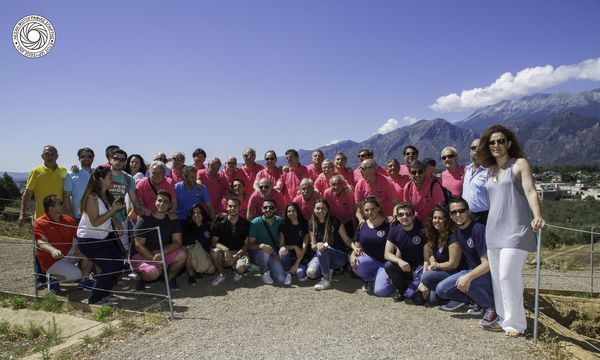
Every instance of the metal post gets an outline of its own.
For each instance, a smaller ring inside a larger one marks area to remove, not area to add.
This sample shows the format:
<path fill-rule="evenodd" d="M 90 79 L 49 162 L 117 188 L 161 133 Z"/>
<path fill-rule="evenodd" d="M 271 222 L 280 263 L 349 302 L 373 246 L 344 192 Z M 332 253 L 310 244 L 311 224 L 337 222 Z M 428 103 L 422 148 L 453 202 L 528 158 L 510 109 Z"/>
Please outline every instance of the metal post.
<path fill-rule="evenodd" d="M 593 294 L 594 290 L 593 291 L 594 280 L 594 276 L 593 271 L 594 273 L 594 230 L 595 226 L 591 226 L 590 247 L 590 297 L 593 298 Z"/>
<path fill-rule="evenodd" d="M 534 330 L 533 339 L 534 343 L 537 343 L 538 333 L 538 327 L 539 305 L 540 279 L 541 277 L 541 261 L 542 263 L 541 254 L 542 230 L 540 229 L 537 233 L 537 244 L 536 267 L 536 281 L 535 296 L 534 319 Z"/>
<path fill-rule="evenodd" d="M 34 288 L 35 294 L 35 298 L 37 302 L 39 300 L 38 279 L 38 275 L 36 272 L 36 246 L 35 233 L 32 238 L 32 257 L 33 263 L 32 261 L 33 267 Z"/>
<path fill-rule="evenodd" d="M 163 274 L 164 276 L 168 299 L 170 311 L 171 319 L 172 321 L 174 318 L 174 313 L 173 306 L 170 289 L 168 275 L 168 267 L 165 256 L 163 246 L 160 229 L 158 226 L 154 228 L 158 233 L 160 252 L 163 265 Z"/>

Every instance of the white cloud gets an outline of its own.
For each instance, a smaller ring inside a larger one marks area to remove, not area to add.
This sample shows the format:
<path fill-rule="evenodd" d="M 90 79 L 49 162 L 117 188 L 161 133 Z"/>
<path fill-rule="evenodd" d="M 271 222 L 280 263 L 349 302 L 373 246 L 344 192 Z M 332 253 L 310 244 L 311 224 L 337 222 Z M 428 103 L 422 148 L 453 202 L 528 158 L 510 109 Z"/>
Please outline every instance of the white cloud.
<path fill-rule="evenodd" d="M 445 112 L 473 110 L 496 103 L 509 97 L 523 95 L 545 89 L 575 79 L 600 81 L 600 58 L 586 60 L 578 64 L 565 65 L 555 68 L 551 65 L 523 69 L 514 75 L 509 72 L 502 74 L 495 82 L 484 88 L 477 88 L 462 91 L 460 96 L 454 93 L 440 97 L 429 107 L 435 111 Z"/>
<path fill-rule="evenodd" d="M 374 134 L 380 134 L 382 135 L 387 133 L 398 128 L 410 125 L 416 123 L 417 119 L 411 116 L 406 116 L 400 121 L 393 118 L 388 119 L 382 126 L 380 126 Z"/>
<path fill-rule="evenodd" d="M 337 139 L 336 139 L 334 140 L 333 140 L 325 144 L 325 146 L 333 145 L 338 143 L 341 141 Z"/>

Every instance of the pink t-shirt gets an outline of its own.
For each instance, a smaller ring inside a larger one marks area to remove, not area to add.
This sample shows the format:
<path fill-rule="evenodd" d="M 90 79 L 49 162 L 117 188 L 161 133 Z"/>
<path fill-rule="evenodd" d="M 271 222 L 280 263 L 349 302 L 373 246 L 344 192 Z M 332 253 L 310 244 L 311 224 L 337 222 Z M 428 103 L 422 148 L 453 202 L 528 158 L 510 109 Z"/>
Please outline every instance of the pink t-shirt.
<path fill-rule="evenodd" d="M 400 201 L 404 201 L 403 188 L 408 182 L 404 177 L 400 176 L 395 179 L 390 178 L 392 177 L 386 176 L 387 180 L 392 184 L 395 189 L 397 194 Z"/>
<path fill-rule="evenodd" d="M 387 216 L 391 216 L 393 212 L 393 204 L 399 200 L 399 198 L 393 185 L 388 181 L 386 177 L 380 174 L 376 174 L 376 179 L 374 184 L 370 184 L 366 179 L 362 178 L 358 181 L 354 190 L 354 199 L 357 204 L 370 196 L 375 196 L 380 204 L 383 215 Z"/>
<path fill-rule="evenodd" d="M 249 199 L 248 204 L 248 211 L 251 213 L 247 220 L 251 220 L 258 216 L 262 216 L 262 207 L 263 203 L 266 199 L 265 198 L 260 191 L 255 191 Z M 276 214 L 280 215 L 283 213 L 286 203 L 283 196 L 280 192 L 275 189 L 271 189 L 270 195 L 270 199 L 274 200 L 277 206 Z"/>
<path fill-rule="evenodd" d="M 244 186 L 246 186 L 247 182 L 247 178 L 245 174 L 241 169 L 237 168 L 232 172 L 228 172 L 227 170 L 223 170 L 222 173 L 225 180 L 228 185 L 228 189 L 229 188 L 232 182 L 237 179 L 241 180 L 244 182 Z"/>
<path fill-rule="evenodd" d="M 257 181 L 263 178 L 268 178 L 271 182 L 274 187 L 281 176 L 282 172 L 279 168 L 276 168 L 271 172 L 269 168 L 264 168 L 264 169 L 258 172 L 256 176 L 255 181 Z"/>
<path fill-rule="evenodd" d="M 136 195 L 144 207 L 151 211 L 155 211 L 156 207 L 155 203 L 157 195 L 156 195 L 159 190 L 164 189 L 170 193 L 172 197 L 172 201 L 177 198 L 174 186 L 174 183 L 172 179 L 168 177 L 164 177 L 164 179 L 159 185 L 154 185 L 154 189 L 153 189 L 150 183 L 150 178 L 145 178 L 139 181 L 136 185 Z"/>
<path fill-rule="evenodd" d="M 226 179 L 221 172 L 219 172 L 213 176 L 214 175 L 210 175 L 208 168 L 197 171 L 197 179 L 201 181 L 204 186 L 206 187 L 211 199 L 211 203 L 213 206 L 217 214 L 223 211 L 222 204 L 222 200 L 227 193 L 229 189 L 229 185 Z"/>
<path fill-rule="evenodd" d="M 401 164 L 399 174 L 402 176 L 406 176 L 409 180 L 410 182 L 410 171 L 407 165 L 405 164 Z"/>
<path fill-rule="evenodd" d="M 307 220 L 309 220 L 314 208 L 315 203 L 319 195 L 315 192 L 311 198 L 308 201 L 304 199 L 305 198 L 301 195 L 296 196 L 293 201 L 295 203 L 300 207 L 303 217 Z"/>
<path fill-rule="evenodd" d="M 314 165 L 312 164 L 311 164 L 307 166 L 308 174 L 309 178 L 314 181 L 316 181 L 317 177 L 322 173 L 322 170 L 316 169 Z"/>
<path fill-rule="evenodd" d="M 289 168 L 287 172 L 282 174 L 278 181 L 282 184 L 281 191 L 284 196 L 285 203 L 289 203 L 298 195 L 298 191 L 300 184 L 301 180 L 308 177 L 308 170 L 304 165 L 299 165 L 296 169 Z"/>
<path fill-rule="evenodd" d="M 346 168 L 342 171 L 338 171 L 337 167 L 335 170 L 336 175 L 338 175 L 343 176 L 347 183 L 353 186 L 356 184 L 353 171 L 349 168 Z"/>
<path fill-rule="evenodd" d="M 459 166 L 451 171 L 447 169 L 443 172 L 442 172 L 440 181 L 442 185 L 448 189 L 454 196 L 461 196 L 462 192 L 462 186 L 465 170 L 465 166 Z"/>
<path fill-rule="evenodd" d="M 338 218 L 338 219 L 344 223 L 346 223 L 352 220 L 354 216 L 355 210 L 355 203 L 354 199 L 353 194 L 349 189 L 345 189 L 338 197 L 335 193 L 331 187 L 324 192 L 323 197 L 329 204 L 331 214 Z"/>
<path fill-rule="evenodd" d="M 182 169 L 179 173 L 176 169 L 172 168 L 171 171 L 170 176 L 173 181 L 174 184 L 178 183 L 183 181 L 183 171 Z"/>
<path fill-rule="evenodd" d="M 404 199 L 413 205 L 416 217 L 424 224 L 428 222 L 430 214 L 435 205 L 443 203 L 445 199 L 440 186 L 434 184 L 431 193 L 430 191 L 433 178 L 425 178 L 423 188 L 419 190 L 413 181 L 412 181 L 404 187 Z"/>
<path fill-rule="evenodd" d="M 258 163 L 254 163 L 253 168 L 250 170 L 245 163 L 241 169 L 245 175 L 246 179 L 244 180 L 245 184 L 246 196 L 250 197 L 249 196 L 255 191 L 253 185 L 257 178 L 257 174 L 266 168 Z"/>

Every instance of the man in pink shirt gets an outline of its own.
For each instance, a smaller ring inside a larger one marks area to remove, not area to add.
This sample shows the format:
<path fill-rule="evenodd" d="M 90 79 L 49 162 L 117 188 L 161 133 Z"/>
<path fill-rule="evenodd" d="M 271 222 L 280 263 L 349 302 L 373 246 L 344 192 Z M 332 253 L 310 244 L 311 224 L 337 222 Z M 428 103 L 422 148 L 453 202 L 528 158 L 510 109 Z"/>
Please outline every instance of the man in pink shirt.
<path fill-rule="evenodd" d="M 322 173 L 322 164 L 324 160 L 324 155 L 322 151 L 320 150 L 317 150 L 313 151 L 311 156 L 312 160 L 312 163 L 308 166 L 307 167 L 308 171 L 308 175 L 311 180 L 316 181 L 317 177 Z"/>
<path fill-rule="evenodd" d="M 223 174 L 219 171 L 221 167 L 221 163 L 220 159 L 215 157 L 208 161 L 208 167 L 197 172 L 197 178 L 207 189 L 209 193 L 212 205 L 213 205 L 216 214 L 223 212 L 222 201 L 223 198 L 229 189 L 229 185 Z"/>
<path fill-rule="evenodd" d="M 394 187 L 399 197 L 400 201 L 403 201 L 403 189 L 406 184 L 410 181 L 410 176 L 400 175 L 400 162 L 395 158 L 389 159 L 386 165 L 387 171 L 387 178 Z"/>
<path fill-rule="evenodd" d="M 331 177 L 330 182 L 331 187 L 325 190 L 322 197 L 328 202 L 331 214 L 339 219 L 345 226 L 348 236 L 352 237 L 354 234 L 354 221 L 355 203 L 353 193 L 347 185 L 344 178 L 338 174 Z"/>
<path fill-rule="evenodd" d="M 281 215 L 285 208 L 285 203 L 283 195 L 278 191 L 272 187 L 271 181 L 267 178 L 261 178 L 258 182 L 258 191 L 255 191 L 250 197 L 248 202 L 247 219 L 251 221 L 254 218 L 262 215 L 262 207 L 265 200 L 271 200 L 275 201 L 277 208 L 276 215 Z"/>
<path fill-rule="evenodd" d="M 295 197 L 292 202 L 296 203 L 300 208 L 303 216 L 307 221 L 309 219 L 313 211 L 316 200 L 319 198 L 319 194 L 315 191 L 313 182 L 310 178 L 306 178 L 301 181 L 300 186 L 301 194 Z"/>
<path fill-rule="evenodd" d="M 204 162 L 206 158 L 206 152 L 201 148 L 196 148 L 193 153 L 194 166 L 198 171 L 206 168 L 204 164 Z"/>
<path fill-rule="evenodd" d="M 183 181 L 184 176 L 183 171 L 184 166 L 185 168 L 185 156 L 183 152 L 177 151 L 172 154 L 172 159 L 173 163 L 170 176 L 174 184 Z"/>
<path fill-rule="evenodd" d="M 254 191 L 258 191 L 258 181 L 263 178 L 268 178 L 272 184 L 276 184 L 282 174 L 281 170 L 277 166 L 277 156 L 274 150 L 270 150 L 265 153 L 264 158 L 266 163 L 266 167 L 258 172 L 256 176 L 255 180 L 253 184 Z"/>
<path fill-rule="evenodd" d="M 237 167 L 237 160 L 235 156 L 230 156 L 225 164 L 224 168 L 222 172 L 224 178 L 230 187 L 233 181 L 237 179 L 241 180 L 245 183 L 247 178 L 243 171 Z"/>
<path fill-rule="evenodd" d="M 241 169 L 245 175 L 247 179 L 244 179 L 246 194 L 249 198 L 255 190 L 254 185 L 257 175 L 264 167 L 256 162 L 256 153 L 255 149 L 251 148 L 246 148 L 243 153 L 244 164 Z"/>
<path fill-rule="evenodd" d="M 355 184 L 354 174 L 351 168 L 347 167 L 347 155 L 343 152 L 338 152 L 335 157 L 334 161 L 335 167 L 335 174 L 342 176 L 349 185 L 353 188 Z"/>
<path fill-rule="evenodd" d="M 152 212 L 156 211 L 156 200 L 158 191 L 162 189 L 167 190 L 172 197 L 171 207 L 169 211 L 169 217 L 176 220 L 177 216 L 176 210 L 177 208 L 177 199 L 173 181 L 171 178 L 165 176 L 166 169 L 164 163 L 160 161 L 153 161 L 149 168 L 149 177 L 140 180 L 136 185 L 136 194 L 143 206 Z"/>
<path fill-rule="evenodd" d="M 314 186 L 317 191 L 322 195 L 326 189 L 330 187 L 330 181 L 331 177 L 335 174 L 335 170 L 334 163 L 330 160 L 325 160 L 322 164 L 322 172 L 317 178 L 314 182 Z"/>
<path fill-rule="evenodd" d="M 287 172 L 283 173 L 279 179 L 275 188 L 280 191 L 284 195 L 284 199 L 286 204 L 292 201 L 299 193 L 299 188 L 301 180 L 309 177 L 307 168 L 299 163 L 299 157 L 298 152 L 294 149 L 290 149 L 285 152 L 288 164 L 288 168 Z"/>
<path fill-rule="evenodd" d="M 405 176 L 406 176 L 410 179 L 410 164 L 414 161 L 418 159 L 418 150 L 415 146 L 411 145 L 409 145 L 404 148 L 403 153 L 405 161 L 405 164 L 401 165 L 400 170 L 400 175 Z"/>
<path fill-rule="evenodd" d="M 357 204 L 361 203 L 366 198 L 373 195 L 381 206 L 382 211 L 385 216 L 392 216 L 393 208 L 399 202 L 399 198 L 392 184 L 388 181 L 386 177 L 378 173 L 377 172 L 377 162 L 373 159 L 368 159 L 361 162 L 361 166 L 362 178 L 358 181 L 354 190 L 354 199 Z M 356 216 L 361 224 L 365 219 L 359 206 L 357 206 Z"/>
<path fill-rule="evenodd" d="M 465 170 L 464 165 L 458 165 L 459 156 L 456 148 L 449 146 L 443 149 L 441 153 L 441 157 L 446 169 L 441 175 L 441 184 L 451 192 L 453 196 L 461 196 L 462 192 L 462 186 Z"/>
<path fill-rule="evenodd" d="M 410 171 L 412 179 L 404 188 L 404 200 L 412 204 L 415 212 L 415 216 L 424 224 L 428 222 L 430 212 L 431 212 L 435 205 L 442 204 L 445 199 L 441 186 L 438 181 L 431 177 L 425 177 L 425 170 L 426 166 L 423 162 L 416 160 L 411 163 Z"/>
<path fill-rule="evenodd" d="M 359 150 L 358 158 L 359 162 L 358 167 L 354 171 L 354 180 L 357 185 L 362 176 L 361 165 L 364 160 L 373 159 L 374 155 L 373 150 L 368 148 L 364 148 Z M 388 175 L 385 170 L 381 166 L 377 166 L 376 172 L 384 177 Z"/>

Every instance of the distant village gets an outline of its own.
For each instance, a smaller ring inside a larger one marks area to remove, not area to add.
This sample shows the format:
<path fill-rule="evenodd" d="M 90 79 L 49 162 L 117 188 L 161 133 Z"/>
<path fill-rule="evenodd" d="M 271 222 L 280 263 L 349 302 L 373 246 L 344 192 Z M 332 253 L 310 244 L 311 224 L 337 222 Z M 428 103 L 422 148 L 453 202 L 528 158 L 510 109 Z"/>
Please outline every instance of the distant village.
<path fill-rule="evenodd" d="M 540 174 L 534 174 L 536 184 L 536 188 L 541 200 L 579 199 L 584 199 L 590 197 L 600 201 L 600 173 L 590 173 L 582 171 L 578 171 L 568 174 L 569 179 L 563 179 L 566 174 L 553 171 L 547 171 Z"/>

